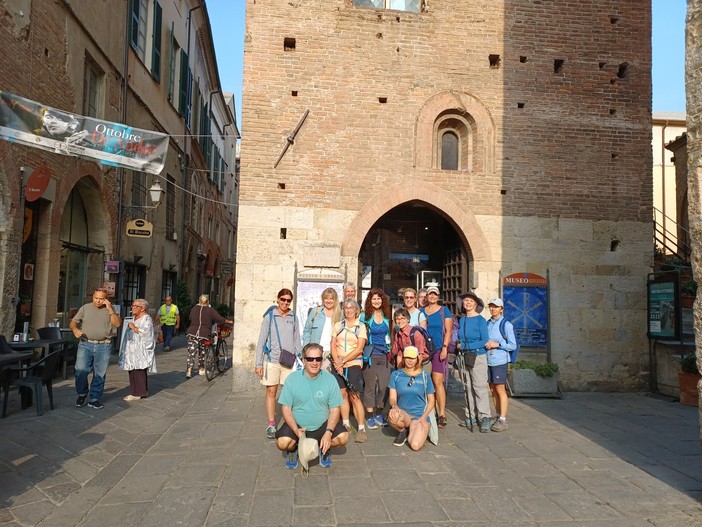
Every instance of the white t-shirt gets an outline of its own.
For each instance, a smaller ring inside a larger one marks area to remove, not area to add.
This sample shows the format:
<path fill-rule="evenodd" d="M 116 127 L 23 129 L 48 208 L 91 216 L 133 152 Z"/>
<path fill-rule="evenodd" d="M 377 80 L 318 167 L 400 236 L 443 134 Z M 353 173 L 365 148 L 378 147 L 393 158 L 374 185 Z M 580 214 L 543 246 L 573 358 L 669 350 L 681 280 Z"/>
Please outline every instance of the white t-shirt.
<path fill-rule="evenodd" d="M 325 321 L 321 335 L 320 340 L 321 340 L 320 344 L 322 345 L 325 357 L 330 351 L 330 347 L 332 335 L 332 328 L 333 326 L 331 317 L 325 317 Z"/>
<path fill-rule="evenodd" d="M 410 320 L 409 324 L 412 326 L 419 326 L 422 321 L 426 321 L 427 319 L 426 315 L 421 310 L 417 308 L 410 315 Z"/>

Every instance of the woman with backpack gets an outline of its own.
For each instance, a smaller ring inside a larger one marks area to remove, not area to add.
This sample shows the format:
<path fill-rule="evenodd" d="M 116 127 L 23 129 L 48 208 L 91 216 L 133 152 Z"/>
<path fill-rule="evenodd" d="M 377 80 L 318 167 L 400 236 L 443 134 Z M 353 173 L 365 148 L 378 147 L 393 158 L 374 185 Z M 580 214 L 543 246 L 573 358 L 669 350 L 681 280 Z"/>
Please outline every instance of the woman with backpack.
<path fill-rule="evenodd" d="M 488 388 L 487 345 L 489 338 L 487 322 L 480 314 L 484 307 L 484 303 L 475 293 L 467 292 L 458 296 L 458 300 L 462 306 L 460 311 L 464 314 L 459 320 L 458 343 L 466 363 L 472 362 L 474 366 L 468 366 L 469 386 L 464 386 L 466 393 L 466 401 L 468 405 L 465 409 L 465 420 L 461 425 L 472 429 L 474 424 L 479 424 L 481 433 L 490 432 L 490 404 Z M 469 354 L 474 354 L 473 361 L 467 358 Z"/>
<path fill-rule="evenodd" d="M 365 428 L 365 412 L 363 403 L 361 399 L 363 376 L 362 371 L 363 358 L 362 354 L 367 338 L 366 326 L 360 322 L 359 315 L 360 307 L 354 298 L 346 298 L 343 303 L 343 319 L 335 325 L 332 332 L 331 349 L 333 374 L 336 378 L 344 401 L 341 407 L 342 424 L 349 430 L 350 426 L 350 413 L 352 408 L 358 425 L 358 431 L 354 442 L 363 443 L 367 440 L 367 434 Z"/>
<path fill-rule="evenodd" d="M 393 367 L 389 358 L 391 329 L 390 324 L 391 311 L 388 296 L 379 288 L 372 288 L 367 295 L 363 313 L 360 320 L 367 326 L 368 341 L 363 352 L 364 363 L 362 372 L 364 383 L 364 400 L 367 417 L 366 426 L 371 430 L 387 426 L 387 421 L 383 415 L 383 411 L 387 397 L 387 389 Z M 378 387 L 378 392 L 376 392 L 376 382 Z"/>
<path fill-rule="evenodd" d="M 433 341 L 437 351 L 432 359 L 432 379 L 436 392 L 436 402 L 438 409 L 437 423 L 439 428 L 443 428 L 448 424 L 445 416 L 446 400 L 445 378 L 448 372 L 448 347 L 451 341 L 453 318 L 448 308 L 438 304 L 439 290 L 437 286 L 431 286 L 427 288 L 427 304 L 424 310 L 427 320 L 427 330 Z"/>
<path fill-rule="evenodd" d="M 339 305 L 338 294 L 334 288 L 328 287 L 321 293 L 321 305 L 311 308 L 307 318 L 303 332 L 302 341 L 302 345 L 304 346 L 310 343 L 316 343 L 322 346 L 324 359 L 322 367 L 325 370 L 331 372 L 329 357 L 332 336 L 333 326 L 341 320 L 341 310 Z"/>
<path fill-rule="evenodd" d="M 495 298 L 489 301 L 488 306 L 491 316 L 487 323 L 488 328 L 489 340 L 485 345 L 487 352 L 488 378 L 489 388 L 492 393 L 497 415 L 491 427 L 493 432 L 501 432 L 508 430 L 507 415 L 509 400 L 506 392 L 505 385 L 507 380 L 508 364 L 511 360 L 510 352 L 516 350 L 517 346 L 513 325 L 502 316 L 504 305 L 502 298 Z"/>

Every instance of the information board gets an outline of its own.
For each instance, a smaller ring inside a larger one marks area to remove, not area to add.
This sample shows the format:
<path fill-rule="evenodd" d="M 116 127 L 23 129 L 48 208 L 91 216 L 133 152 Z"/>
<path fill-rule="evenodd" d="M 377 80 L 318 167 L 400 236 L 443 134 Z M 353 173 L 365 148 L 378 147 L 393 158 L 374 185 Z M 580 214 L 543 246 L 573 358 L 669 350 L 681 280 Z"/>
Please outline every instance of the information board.
<path fill-rule="evenodd" d="M 504 317 L 513 324 L 518 342 L 522 347 L 543 348 L 548 348 L 548 280 L 542 276 L 531 273 L 518 273 L 504 277 L 503 287 Z"/>
<path fill-rule="evenodd" d="M 649 338 L 667 339 L 676 340 L 680 339 L 680 319 L 677 299 L 678 281 L 678 274 L 668 273 L 650 275 L 648 283 L 648 332 Z"/>

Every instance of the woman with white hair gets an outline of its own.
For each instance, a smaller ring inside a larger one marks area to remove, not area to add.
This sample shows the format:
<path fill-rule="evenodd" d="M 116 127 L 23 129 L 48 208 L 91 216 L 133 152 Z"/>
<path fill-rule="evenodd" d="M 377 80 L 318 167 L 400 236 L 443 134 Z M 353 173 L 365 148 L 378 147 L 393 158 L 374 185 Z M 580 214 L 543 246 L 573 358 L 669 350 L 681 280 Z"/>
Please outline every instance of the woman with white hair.
<path fill-rule="evenodd" d="M 127 325 L 125 337 L 118 361 L 118 367 L 128 372 L 131 392 L 122 399 L 126 401 L 135 401 L 148 396 L 148 371 L 155 372 L 155 344 L 153 322 L 147 311 L 149 304 L 145 299 L 137 299 L 132 302 L 131 311 L 134 319 Z"/>
<path fill-rule="evenodd" d="M 198 356 L 199 375 L 205 375 L 204 360 L 204 350 L 200 342 L 210 337 L 212 332 L 212 327 L 214 323 L 223 324 L 233 324 L 233 320 L 228 320 L 223 317 L 213 308 L 209 304 L 209 295 L 201 294 L 198 300 L 198 304 L 192 308 L 189 315 L 190 319 L 190 325 L 187 330 L 187 343 L 188 353 L 186 365 L 186 378 L 191 378 L 196 352 Z"/>

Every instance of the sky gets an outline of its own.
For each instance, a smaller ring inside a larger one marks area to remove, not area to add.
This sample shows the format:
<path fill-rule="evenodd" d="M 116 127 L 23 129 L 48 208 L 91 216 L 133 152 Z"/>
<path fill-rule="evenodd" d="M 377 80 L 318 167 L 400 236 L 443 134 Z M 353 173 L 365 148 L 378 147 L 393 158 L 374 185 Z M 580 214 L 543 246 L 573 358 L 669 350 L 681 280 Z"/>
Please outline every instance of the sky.
<path fill-rule="evenodd" d="M 653 111 L 685 112 L 684 55 L 686 0 L 652 0 L 653 27 L 652 32 L 652 59 Z M 238 126 L 241 130 L 241 101 L 243 70 L 243 54 L 245 27 L 245 14 L 246 0 L 206 0 L 216 51 L 221 83 L 225 92 L 234 92 Z"/>

